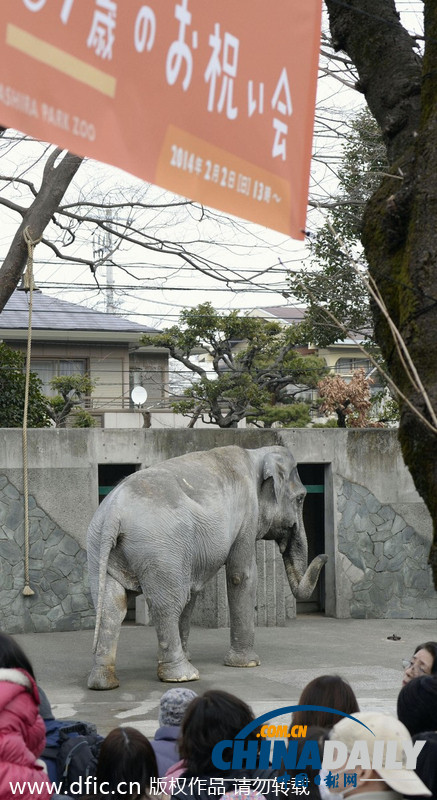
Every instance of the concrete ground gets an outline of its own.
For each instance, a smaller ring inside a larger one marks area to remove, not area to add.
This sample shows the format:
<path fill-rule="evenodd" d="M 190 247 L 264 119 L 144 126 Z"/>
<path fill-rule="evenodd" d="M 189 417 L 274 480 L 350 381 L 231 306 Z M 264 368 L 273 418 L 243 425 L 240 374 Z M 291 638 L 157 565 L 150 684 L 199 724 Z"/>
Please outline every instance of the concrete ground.
<path fill-rule="evenodd" d="M 193 628 L 190 638 L 191 658 L 202 674 L 199 681 L 180 685 L 189 686 L 200 694 L 208 688 L 220 688 L 235 694 L 250 704 L 257 716 L 266 711 L 297 703 L 302 689 L 311 679 L 321 674 L 336 673 L 347 679 L 353 687 L 362 710 L 387 710 L 394 713 L 402 675 L 401 659 L 411 655 L 416 645 L 427 640 L 437 640 L 436 622 L 431 620 L 382 619 L 378 620 L 332 619 L 321 615 L 300 615 L 283 628 L 258 628 L 256 632 L 256 649 L 261 659 L 261 666 L 249 669 L 223 667 L 223 657 L 229 645 L 229 629 Z M 118 689 L 105 692 L 87 690 L 87 675 L 91 667 L 93 631 L 85 631 L 19 635 L 15 637 L 32 661 L 38 682 L 45 690 L 51 702 L 55 716 L 61 718 L 93 721 L 103 735 L 118 725 L 132 725 L 151 737 L 157 726 L 159 699 L 163 692 L 176 684 L 163 684 L 156 677 L 156 636 L 153 628 L 127 623 L 122 630 L 118 649 L 117 670 L 121 684 Z M 389 638 L 394 634 L 402 638 L 395 641 Z"/>

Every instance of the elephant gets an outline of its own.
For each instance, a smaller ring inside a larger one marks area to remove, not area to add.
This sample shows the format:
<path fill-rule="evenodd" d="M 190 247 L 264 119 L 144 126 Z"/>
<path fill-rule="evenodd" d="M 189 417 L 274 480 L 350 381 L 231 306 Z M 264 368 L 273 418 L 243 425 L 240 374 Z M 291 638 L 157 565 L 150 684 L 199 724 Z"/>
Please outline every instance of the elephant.
<path fill-rule="evenodd" d="M 327 556 L 319 554 L 307 567 L 308 551 L 302 511 L 306 491 L 300 480 L 294 457 L 286 447 L 279 445 L 250 449 L 234 446 L 225 446 L 175 457 L 134 473 L 121 481 L 102 502 L 92 519 L 87 534 L 88 566 L 91 592 L 96 611 L 93 666 L 87 687 L 100 690 L 116 688 L 119 684 L 115 669 L 116 650 L 122 621 L 126 613 L 126 590 L 144 594 L 158 638 L 158 676 L 161 681 L 182 682 L 199 679 L 199 672 L 190 662 L 187 647 L 191 616 L 197 595 L 208 580 L 225 564 L 230 621 L 230 648 L 224 659 L 225 666 L 254 667 L 261 662 L 254 649 L 254 624 L 257 577 L 255 543 L 261 539 L 275 540 L 279 546 L 290 588 L 297 599 L 306 599 L 311 595 Z"/>

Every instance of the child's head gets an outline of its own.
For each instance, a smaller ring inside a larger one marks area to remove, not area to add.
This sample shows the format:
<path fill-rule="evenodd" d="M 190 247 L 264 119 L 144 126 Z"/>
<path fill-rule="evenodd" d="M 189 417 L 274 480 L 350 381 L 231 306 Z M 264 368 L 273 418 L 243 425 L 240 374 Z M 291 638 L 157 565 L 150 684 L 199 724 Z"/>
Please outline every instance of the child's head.
<path fill-rule="evenodd" d="M 328 707 L 349 714 L 353 714 L 359 711 L 357 699 L 349 683 L 338 675 L 328 675 L 317 676 L 306 685 L 301 694 L 298 705 Z M 314 711 L 301 710 L 294 712 L 292 718 L 292 725 L 313 725 L 329 729 L 343 717 L 330 712 L 320 710 Z"/>
<path fill-rule="evenodd" d="M 185 687 L 173 687 L 165 692 L 160 699 L 159 722 L 160 726 L 179 726 L 182 722 L 185 712 L 191 702 L 197 697 L 197 693 L 192 690 Z"/>
<path fill-rule="evenodd" d="M 183 719 L 179 744 L 179 751 L 186 764 L 186 773 L 192 776 L 197 776 L 215 773 L 215 768 L 212 763 L 212 750 L 217 743 L 225 739 L 233 739 L 240 730 L 254 720 L 253 710 L 243 701 L 233 695 L 221 690 L 208 690 L 201 696 L 195 698 L 190 704 Z M 252 731 L 247 738 L 256 738 L 256 731 Z"/>
<path fill-rule="evenodd" d="M 115 800 L 119 797 L 130 798 L 150 796 L 150 779 L 159 777 L 155 754 L 149 740 L 137 729 L 130 727 L 113 729 L 103 741 L 98 760 L 96 772 L 97 793 L 100 785 L 105 784 L 105 794 L 111 795 Z"/>
<path fill-rule="evenodd" d="M 24 652 L 14 639 L 10 635 L 0 632 L 0 668 L 17 668 L 22 669 L 29 673 L 34 678 L 35 678 L 32 666 L 28 658 Z"/>

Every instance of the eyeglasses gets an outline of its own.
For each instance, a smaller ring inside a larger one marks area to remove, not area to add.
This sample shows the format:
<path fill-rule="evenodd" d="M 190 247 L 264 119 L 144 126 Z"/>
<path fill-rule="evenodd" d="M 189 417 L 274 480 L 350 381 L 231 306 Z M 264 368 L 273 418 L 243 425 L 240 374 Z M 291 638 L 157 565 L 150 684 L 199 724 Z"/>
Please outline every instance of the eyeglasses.
<path fill-rule="evenodd" d="M 419 663 L 410 657 L 409 659 L 402 659 L 402 665 L 404 670 L 409 669 L 414 670 L 412 671 L 418 675 L 425 675 L 429 674 L 428 670 Z"/>

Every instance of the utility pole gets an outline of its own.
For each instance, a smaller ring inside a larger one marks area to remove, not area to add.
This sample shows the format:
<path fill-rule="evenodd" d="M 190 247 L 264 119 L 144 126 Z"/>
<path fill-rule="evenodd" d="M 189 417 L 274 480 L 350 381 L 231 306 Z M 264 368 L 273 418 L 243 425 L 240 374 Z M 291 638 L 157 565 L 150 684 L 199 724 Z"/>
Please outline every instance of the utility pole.
<path fill-rule="evenodd" d="M 111 261 L 106 262 L 107 257 L 112 253 L 113 247 L 113 243 L 112 234 L 110 229 L 112 221 L 111 211 L 107 208 L 106 213 L 106 220 L 109 230 L 99 231 L 93 238 L 93 253 L 94 259 L 100 262 L 99 266 L 104 267 L 105 271 L 105 312 L 114 314 L 117 311 L 115 302 L 114 287 L 114 280 L 113 265 Z"/>

